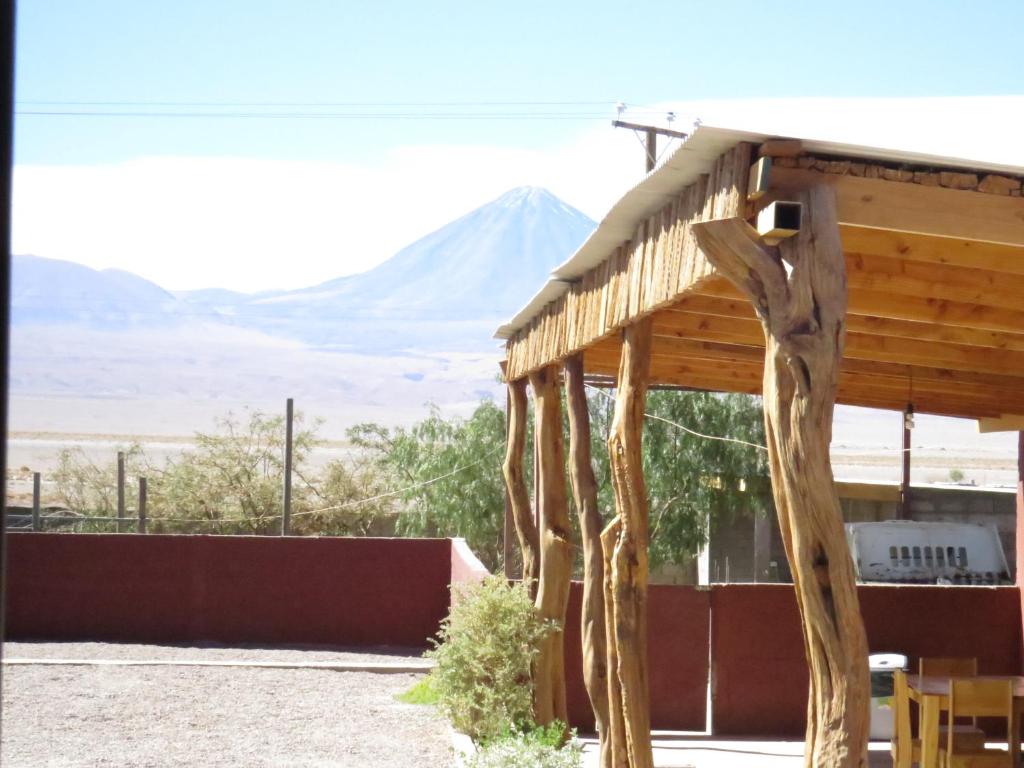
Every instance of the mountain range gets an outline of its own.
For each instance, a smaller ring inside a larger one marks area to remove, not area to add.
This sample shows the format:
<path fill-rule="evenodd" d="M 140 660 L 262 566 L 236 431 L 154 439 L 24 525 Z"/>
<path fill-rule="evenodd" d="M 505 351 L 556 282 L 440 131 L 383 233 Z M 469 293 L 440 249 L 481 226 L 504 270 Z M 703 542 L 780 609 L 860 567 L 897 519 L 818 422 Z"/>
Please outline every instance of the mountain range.
<path fill-rule="evenodd" d="M 111 269 L 98 271 L 73 263 L 23 255 L 14 258 L 12 315 L 14 325 L 75 324 L 95 328 L 122 328 L 127 326 L 166 326 L 197 321 L 231 324 L 330 348 L 369 349 L 418 347 L 422 345 L 475 349 L 490 347 L 490 326 L 510 315 L 538 289 L 554 266 L 573 252 L 595 226 L 594 222 L 544 189 L 525 187 L 516 189 L 425 236 L 368 272 L 336 278 L 304 289 L 248 294 L 217 288 L 172 293 L 131 273 Z M 466 324 L 484 323 L 481 333 L 467 331 Z"/>
<path fill-rule="evenodd" d="M 165 405 L 170 400 L 222 400 L 226 407 L 277 401 L 289 395 L 346 409 L 348 424 L 364 409 L 401 413 L 404 421 L 428 402 L 467 405 L 495 390 L 499 345 L 491 336 L 495 327 L 529 300 L 555 266 L 574 252 L 595 226 L 594 222 L 544 189 L 525 187 L 514 190 L 423 237 L 373 269 L 301 289 L 248 294 L 221 288 L 172 292 L 131 273 L 116 269 L 96 270 L 71 262 L 28 256 L 13 257 L 11 374 L 12 422 L 19 426 L 17 398 L 86 398 L 92 407 L 103 399 L 150 398 Z M 46 419 L 32 418 L 30 428 L 47 428 Z"/>

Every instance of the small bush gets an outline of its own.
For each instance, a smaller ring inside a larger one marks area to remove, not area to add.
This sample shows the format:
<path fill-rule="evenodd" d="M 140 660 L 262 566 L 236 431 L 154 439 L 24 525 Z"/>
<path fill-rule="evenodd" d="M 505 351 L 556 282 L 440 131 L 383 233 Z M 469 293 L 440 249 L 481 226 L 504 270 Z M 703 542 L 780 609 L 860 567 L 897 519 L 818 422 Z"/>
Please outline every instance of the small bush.
<path fill-rule="evenodd" d="M 538 642 L 557 626 L 552 622 L 546 622 L 537 615 L 524 584 L 510 585 L 500 576 L 491 576 L 480 583 L 462 587 L 453 597 L 453 605 L 439 632 L 440 642 L 427 654 L 438 662 L 433 675 L 440 710 L 450 719 L 454 727 L 480 743 L 491 741 L 512 730 L 532 728 L 532 700 L 531 663 L 537 653 Z"/>
<path fill-rule="evenodd" d="M 468 762 L 468 768 L 580 768 L 582 764 L 582 747 L 578 742 L 572 741 L 563 747 L 559 748 L 564 730 L 562 723 L 554 723 L 546 728 L 540 728 L 513 734 L 505 738 L 493 741 L 483 746 Z"/>

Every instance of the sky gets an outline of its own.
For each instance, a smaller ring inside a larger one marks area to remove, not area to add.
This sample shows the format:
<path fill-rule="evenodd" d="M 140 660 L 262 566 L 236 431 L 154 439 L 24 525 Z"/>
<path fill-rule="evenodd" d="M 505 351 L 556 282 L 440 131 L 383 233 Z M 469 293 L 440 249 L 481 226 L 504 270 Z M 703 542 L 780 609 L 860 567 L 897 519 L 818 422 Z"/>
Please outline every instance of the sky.
<path fill-rule="evenodd" d="M 1024 25 L 1024 3 L 1006 2 L 649 2 L 638 8 L 619 2 L 367 2 L 323 0 L 198 1 L 22 0 L 18 3 L 13 251 L 130 270 L 172 289 L 221 287 L 247 291 L 301 287 L 372 267 L 412 241 L 517 185 L 543 186 L 597 220 L 641 176 L 644 159 L 635 135 L 609 126 L 620 101 L 627 119 L 663 124 L 669 108 L 678 114 L 673 127 L 686 131 L 693 119 L 776 131 L 802 129 L 819 136 L 995 159 L 1024 164 L 1016 133 L 1024 118 L 1018 36 Z"/>

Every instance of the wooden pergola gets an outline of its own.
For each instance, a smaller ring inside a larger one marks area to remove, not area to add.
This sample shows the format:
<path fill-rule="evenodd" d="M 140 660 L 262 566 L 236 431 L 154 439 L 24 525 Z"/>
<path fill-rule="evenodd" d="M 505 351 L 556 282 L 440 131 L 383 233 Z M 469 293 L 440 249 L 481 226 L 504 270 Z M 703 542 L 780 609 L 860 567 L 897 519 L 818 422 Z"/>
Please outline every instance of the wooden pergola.
<path fill-rule="evenodd" d="M 511 397 L 509 449 L 505 468 L 527 576 L 537 579 L 537 605 L 546 616 L 564 620 L 571 557 L 557 386 L 564 380 L 572 428 L 569 450 L 574 494 L 582 516 L 585 564 L 584 631 L 586 677 L 601 734 L 604 766 L 650 766 L 646 661 L 647 504 L 639 458 L 645 392 L 654 384 L 763 395 L 773 489 L 802 617 L 811 680 L 807 765 L 864 766 L 867 735 L 867 648 L 828 455 L 833 403 L 978 419 L 982 430 L 1024 429 L 1024 168 L 874 148 L 762 135 L 701 126 L 665 162 L 622 198 L 578 252 L 557 271 L 529 305 L 497 333 L 508 345 L 504 369 Z M 614 377 L 618 389 L 610 444 L 617 519 L 601 534 L 588 447 L 583 382 L 585 376 Z M 543 650 L 535 672 L 541 720 L 565 715 L 559 637 Z M 522 475 L 527 381 L 537 398 L 540 529 L 535 528 Z"/>

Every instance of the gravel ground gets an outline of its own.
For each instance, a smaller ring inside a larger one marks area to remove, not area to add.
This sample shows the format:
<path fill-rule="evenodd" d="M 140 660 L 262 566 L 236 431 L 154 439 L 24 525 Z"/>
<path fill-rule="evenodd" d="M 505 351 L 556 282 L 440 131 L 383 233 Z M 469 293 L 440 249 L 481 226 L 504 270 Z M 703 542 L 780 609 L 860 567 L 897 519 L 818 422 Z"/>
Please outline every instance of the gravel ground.
<path fill-rule="evenodd" d="M 125 660 L 167 659 L 180 660 L 224 661 L 233 660 L 280 662 L 311 661 L 331 661 L 361 663 L 397 663 L 409 660 L 419 661 L 423 658 L 421 650 L 395 647 L 382 647 L 367 649 L 327 648 L 323 647 L 269 648 L 254 646 L 228 647 L 216 645 L 202 646 L 170 645 L 145 645 L 122 643 L 74 643 L 6 642 L 3 648 L 3 658 L 18 659 L 100 659 Z"/>
<path fill-rule="evenodd" d="M 393 697 L 413 685 L 420 675 L 325 671 L 194 667 L 76 667 L 18 666 L 4 668 L 2 764 L 11 768 L 82 768 L 86 766 L 162 767 L 195 765 L 213 768 L 236 766 L 438 768 L 452 764 L 447 726 L 431 707 L 401 704 Z M 97 658 L 111 658 L 114 649 L 125 658 L 177 657 L 182 648 L 96 644 L 11 644 L 4 648 L 8 656 L 46 655 L 52 658 L 81 658 L 91 650 Z M 337 652 L 245 649 L 249 660 L 271 660 L 274 654 L 329 654 Z M 191 649 L 209 661 L 214 650 L 224 659 L 229 649 Z M 369 654 L 363 661 L 397 660 L 392 655 Z M 308 660 L 339 658 L 332 654 Z"/>

